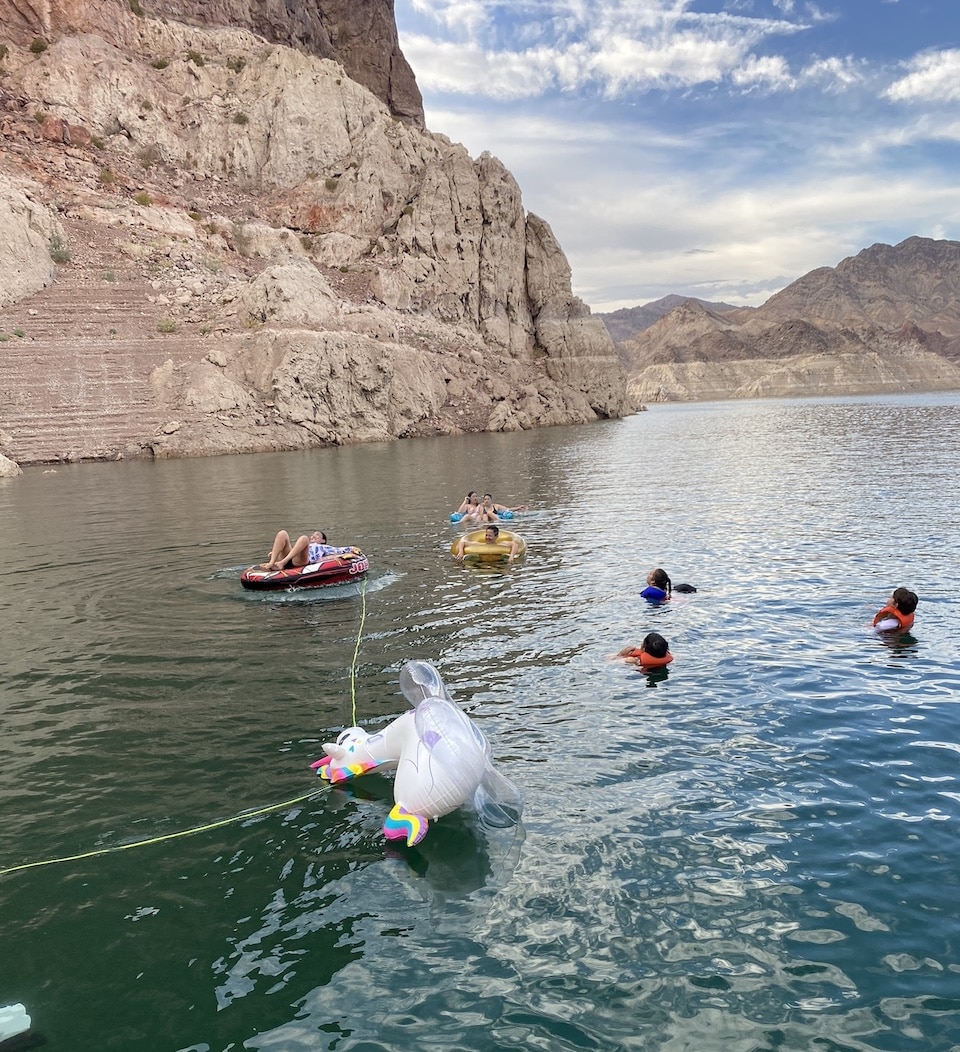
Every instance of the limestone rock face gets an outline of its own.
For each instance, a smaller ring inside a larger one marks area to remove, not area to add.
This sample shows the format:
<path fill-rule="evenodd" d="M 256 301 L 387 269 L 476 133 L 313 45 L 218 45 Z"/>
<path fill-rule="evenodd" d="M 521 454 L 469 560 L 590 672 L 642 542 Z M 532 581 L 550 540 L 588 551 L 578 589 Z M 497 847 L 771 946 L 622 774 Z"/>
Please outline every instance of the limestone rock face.
<path fill-rule="evenodd" d="M 22 474 L 22 470 L 19 465 L 2 454 L 0 454 L 0 478 L 6 478 L 15 477 Z"/>
<path fill-rule="evenodd" d="M 833 268 L 821 268 L 809 273 L 754 310 L 713 311 L 690 299 L 620 346 L 627 360 L 630 393 L 640 402 L 731 398 L 960 389 L 960 243 L 912 237 L 897 246 L 875 245 Z"/>
<path fill-rule="evenodd" d="M 51 245 L 66 245 L 62 228 L 51 213 L 18 189 L 0 173 L 0 297 L 0 308 L 52 283 L 58 267 L 51 257 Z"/>
<path fill-rule="evenodd" d="M 234 27 L 248 30 L 271 42 L 282 44 L 340 63 L 348 77 L 371 90 L 397 117 L 423 126 L 422 100 L 414 75 L 400 49 L 394 16 L 393 0 L 305 0 L 296 4 L 279 0 L 146 0 L 133 4 L 126 0 L 0 0 L 0 23 L 18 45 L 27 46 L 38 37 L 49 42 L 62 36 L 91 33 L 119 46 L 126 44 L 131 25 L 147 16 L 203 27 Z"/>
<path fill-rule="evenodd" d="M 401 119 L 337 62 L 263 39 L 244 28 L 193 24 L 221 6 L 167 2 L 165 18 L 134 14 L 129 4 L 27 1 L 16 9 L 47 28 L 47 50 L 11 47 L 0 87 L 0 174 L 0 221 L 28 201 L 63 230 L 71 262 L 56 269 L 54 285 L 29 297 L 52 273 L 47 250 L 55 225 L 16 235 L 46 269 L 0 310 L 0 331 L 22 330 L 25 342 L 0 362 L 0 425 L 12 436 L 3 451 L 22 462 L 141 455 L 167 456 L 302 448 L 322 444 L 481 430 L 507 430 L 619 417 L 633 410 L 615 347 L 601 322 L 571 292 L 570 268 L 546 221 L 525 213 L 519 186 L 499 161 L 487 154 L 473 160 L 462 146 Z M 76 393 L 58 428 L 44 413 L 43 356 L 63 373 L 58 389 Z M 223 0 L 221 17 L 240 22 L 241 0 Z M 300 10 L 323 20 L 336 8 L 322 3 Z M 357 4 L 372 20 L 386 5 Z M 271 4 L 249 4 L 249 11 L 266 18 Z M 4 402 L 4 388 L 23 392 Z"/>

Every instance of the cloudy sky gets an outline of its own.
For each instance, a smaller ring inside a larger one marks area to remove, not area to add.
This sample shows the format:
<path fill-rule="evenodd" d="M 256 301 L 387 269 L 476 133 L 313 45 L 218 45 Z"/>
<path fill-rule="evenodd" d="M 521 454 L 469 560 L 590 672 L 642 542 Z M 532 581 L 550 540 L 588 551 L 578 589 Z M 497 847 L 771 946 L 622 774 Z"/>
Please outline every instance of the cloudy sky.
<path fill-rule="evenodd" d="M 572 266 L 575 291 L 596 311 L 610 311 L 675 293 L 756 306 L 786 284 L 818 266 L 831 266 L 877 241 L 894 244 L 912 235 L 960 240 L 960 0 L 520 0 L 394 0 L 400 41 L 423 94 L 428 128 L 464 144 L 474 157 L 486 150 L 499 157 L 519 181 L 525 207 L 549 221 Z"/>

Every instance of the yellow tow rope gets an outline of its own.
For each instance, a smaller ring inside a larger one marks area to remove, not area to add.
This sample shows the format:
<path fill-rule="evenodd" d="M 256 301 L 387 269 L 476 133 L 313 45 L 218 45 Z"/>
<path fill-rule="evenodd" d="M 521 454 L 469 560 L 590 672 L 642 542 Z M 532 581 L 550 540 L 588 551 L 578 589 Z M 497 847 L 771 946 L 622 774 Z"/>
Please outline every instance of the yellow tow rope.
<path fill-rule="evenodd" d="M 24 863 L 0 870 L 0 877 L 22 871 L 93 858 L 182 838 L 213 830 L 279 810 L 313 799 L 330 790 L 333 785 L 326 785 L 285 801 L 246 811 L 224 819 L 163 835 L 72 855 Z M 350 672 L 352 719 L 356 726 L 356 665 L 364 626 L 366 609 L 365 598 L 366 580 L 364 576 L 361 589 L 362 605 L 361 618 Z"/>

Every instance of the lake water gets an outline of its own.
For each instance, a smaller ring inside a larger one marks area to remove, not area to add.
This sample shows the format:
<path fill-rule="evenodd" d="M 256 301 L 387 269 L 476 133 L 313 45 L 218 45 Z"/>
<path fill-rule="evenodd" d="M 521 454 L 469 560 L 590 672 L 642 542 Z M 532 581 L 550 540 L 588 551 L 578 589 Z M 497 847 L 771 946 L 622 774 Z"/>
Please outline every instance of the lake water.
<path fill-rule="evenodd" d="M 287 454 L 172 462 L 37 467 L 0 484 L 0 870 L 0 1005 L 23 1001 L 52 1052 L 298 1050 L 913 1050 L 960 1049 L 960 530 L 960 395 L 658 406 L 625 421 L 508 435 L 469 436 Z M 308 766 L 346 724 L 381 727 L 405 708 L 396 677 L 405 660 L 433 661 L 453 695 L 489 737 L 498 768 L 522 789 L 525 812 L 519 829 L 487 832 L 466 812 L 440 820 L 417 849 L 386 845 L 380 827 L 392 801 L 390 780 L 375 774 L 324 792 Z M 265 557 L 278 525 L 298 532 L 315 525 L 370 556 L 368 583 L 278 596 L 241 590 L 238 570 Z M 512 567 L 457 566 L 448 516 L 469 487 L 533 509 L 511 524 L 527 539 L 527 556 Z M 913 633 L 888 640 L 871 632 L 871 616 L 898 584 L 921 596 Z M 666 636 L 676 661 L 650 677 L 611 656 L 654 629 Z M 637 598 L 646 572 L 656 564 L 699 590 L 655 608 Z"/>

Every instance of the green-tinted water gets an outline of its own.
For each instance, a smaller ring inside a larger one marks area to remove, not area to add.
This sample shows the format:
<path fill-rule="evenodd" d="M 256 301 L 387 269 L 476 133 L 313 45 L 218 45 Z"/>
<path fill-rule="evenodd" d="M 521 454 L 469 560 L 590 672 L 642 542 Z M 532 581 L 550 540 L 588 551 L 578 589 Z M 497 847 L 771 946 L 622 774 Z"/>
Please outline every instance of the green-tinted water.
<path fill-rule="evenodd" d="M 41 468 L 0 484 L 0 820 L 0 869 L 145 841 L 143 846 L 0 876 L 0 1005 L 22 1000 L 52 1050 L 403 1049 L 947 1049 L 960 1046 L 958 687 L 960 397 L 661 407 L 626 421 L 579 428 L 218 460 Z M 498 766 L 525 794 L 522 828 L 486 834 L 467 813 L 444 818 L 415 851 L 386 846 L 379 829 L 392 801 L 390 781 L 375 775 L 321 794 L 308 765 L 351 719 L 378 727 L 404 709 L 396 674 L 408 658 L 430 660 L 491 741 Z M 263 558 L 278 525 L 297 531 L 319 524 L 335 543 L 358 543 L 372 561 L 368 584 L 273 597 L 240 589 L 239 568 Z M 536 509 L 510 524 L 527 539 L 528 557 L 509 570 L 455 565 L 449 514 L 469 487 Z M 913 635 L 893 642 L 870 632 L 871 615 L 898 583 L 922 597 Z M 667 673 L 648 678 L 610 657 L 654 628 L 667 636 L 676 659 Z M 700 588 L 657 609 L 636 598 L 652 565 Z M 218 827 L 244 810 L 288 801 L 288 805 Z"/>

